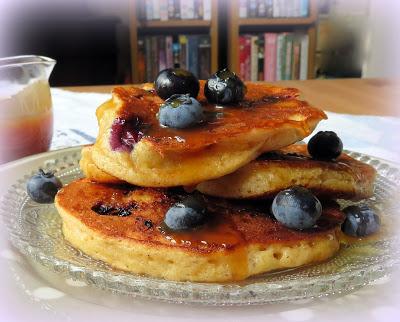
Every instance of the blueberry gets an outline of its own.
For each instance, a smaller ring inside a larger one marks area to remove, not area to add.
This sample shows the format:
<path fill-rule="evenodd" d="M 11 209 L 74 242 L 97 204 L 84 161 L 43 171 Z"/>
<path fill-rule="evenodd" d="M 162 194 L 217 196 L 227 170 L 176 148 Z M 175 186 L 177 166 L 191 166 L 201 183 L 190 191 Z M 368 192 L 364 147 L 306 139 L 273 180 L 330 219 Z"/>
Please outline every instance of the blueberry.
<path fill-rule="evenodd" d="M 203 109 L 200 103 L 194 98 L 187 95 L 178 94 L 172 96 L 164 102 L 161 106 L 158 114 L 159 122 L 161 125 L 174 128 L 185 128 L 190 127 L 199 123 L 204 120 L 204 116 Z"/>
<path fill-rule="evenodd" d="M 322 211 L 322 207 L 320 201 L 308 190 L 302 187 L 296 186 L 279 192 L 274 199 L 272 205 L 272 213 L 278 221 L 287 227 L 300 230 L 310 228 L 315 225 L 316 222 L 321 215 Z"/>
<path fill-rule="evenodd" d="M 201 200 L 193 196 L 190 196 L 179 202 L 173 205 L 166 213 L 164 220 L 165 225 L 172 230 L 186 230 L 195 228 L 205 223 L 206 218 L 207 214 L 205 205 Z"/>
<path fill-rule="evenodd" d="M 46 173 L 40 168 L 39 172 L 30 178 L 27 183 L 27 192 L 31 199 L 39 203 L 50 203 L 54 202 L 55 195 L 57 194 L 58 190 L 62 188 L 62 182 L 50 172 Z"/>
<path fill-rule="evenodd" d="M 134 147 L 142 138 L 144 134 L 142 129 L 144 126 L 141 121 L 138 117 L 136 117 L 127 120 L 122 118 L 116 118 L 113 123 L 111 127 L 110 144 L 113 151 L 123 151 L 128 152 L 132 151 Z"/>
<path fill-rule="evenodd" d="M 246 92 L 246 87 L 239 77 L 234 73 L 225 68 L 212 75 L 207 81 L 204 88 L 204 94 L 210 103 L 218 104 L 222 105 L 231 104 L 237 103 L 243 99 Z"/>
<path fill-rule="evenodd" d="M 343 148 L 343 144 L 341 140 L 335 132 L 329 131 L 320 131 L 315 135 L 311 138 L 308 144 L 308 151 L 313 158 L 319 160 L 333 160 L 340 156 L 342 152 Z"/>
<path fill-rule="evenodd" d="M 157 76 L 155 83 L 155 89 L 157 93 L 161 98 L 166 99 L 170 97 L 175 94 L 188 94 L 192 97 L 196 98 L 199 92 L 199 82 L 197 78 L 189 71 L 183 69 L 177 68 L 174 69 L 170 68 L 161 71 Z"/>
<path fill-rule="evenodd" d="M 380 225 L 380 219 L 378 215 L 371 209 L 366 205 L 359 206 L 349 206 L 342 210 L 346 214 L 346 218 L 342 225 L 342 231 L 346 234 L 355 237 L 361 237 L 369 235 L 375 233 L 379 229 Z"/>

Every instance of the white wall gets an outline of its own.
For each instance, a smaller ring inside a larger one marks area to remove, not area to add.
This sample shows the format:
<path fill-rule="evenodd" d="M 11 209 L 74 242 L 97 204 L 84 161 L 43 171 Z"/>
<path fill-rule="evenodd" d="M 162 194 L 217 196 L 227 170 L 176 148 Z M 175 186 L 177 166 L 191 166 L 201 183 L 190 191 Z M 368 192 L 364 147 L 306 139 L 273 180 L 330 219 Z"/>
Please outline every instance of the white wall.
<path fill-rule="evenodd" d="M 370 6 L 368 28 L 366 32 L 365 55 L 363 63 L 363 77 L 400 77 L 400 1 L 396 0 L 370 0 Z"/>

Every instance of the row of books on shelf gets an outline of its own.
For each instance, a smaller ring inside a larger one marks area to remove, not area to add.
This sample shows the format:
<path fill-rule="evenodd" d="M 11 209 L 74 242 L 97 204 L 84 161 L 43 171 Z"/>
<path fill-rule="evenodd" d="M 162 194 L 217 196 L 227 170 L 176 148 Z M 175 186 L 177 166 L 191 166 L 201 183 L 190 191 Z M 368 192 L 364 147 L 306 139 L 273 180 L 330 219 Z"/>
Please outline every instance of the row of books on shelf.
<path fill-rule="evenodd" d="M 211 0 L 147 0 L 143 2 L 142 12 L 140 15 L 142 19 L 147 20 L 159 20 L 163 21 L 172 20 L 198 19 L 203 20 L 211 20 Z"/>
<path fill-rule="evenodd" d="M 138 65 L 139 82 L 150 82 L 154 81 L 158 73 L 162 70 L 166 68 L 178 67 L 189 70 L 200 79 L 206 79 L 210 77 L 211 61 L 211 48 L 209 35 L 168 35 L 166 36 L 149 36 L 139 39 L 138 44 Z"/>
<path fill-rule="evenodd" d="M 307 17 L 309 14 L 309 0 L 240 0 L 239 5 L 239 14 L 240 18 L 259 18 L 263 17 L 265 18 L 300 17 Z"/>
<path fill-rule="evenodd" d="M 267 33 L 260 35 L 241 35 L 239 39 L 239 74 L 242 79 L 254 81 L 267 81 L 307 79 L 308 67 L 308 57 L 309 39 L 307 34 L 303 33 L 291 33 L 286 32 L 282 33 Z"/>

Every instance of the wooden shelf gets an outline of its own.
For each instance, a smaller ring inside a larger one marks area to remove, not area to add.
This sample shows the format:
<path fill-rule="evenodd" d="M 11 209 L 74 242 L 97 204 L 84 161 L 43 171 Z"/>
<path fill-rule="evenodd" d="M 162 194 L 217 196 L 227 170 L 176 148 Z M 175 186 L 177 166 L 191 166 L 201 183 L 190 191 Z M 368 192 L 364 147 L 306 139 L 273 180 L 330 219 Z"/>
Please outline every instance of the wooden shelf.
<path fill-rule="evenodd" d="M 149 28 L 154 29 L 161 28 L 159 29 L 170 28 L 186 28 L 201 27 L 208 28 L 212 25 L 210 20 L 172 20 L 162 21 L 156 20 L 152 20 L 150 21 L 142 21 L 138 22 L 138 28 Z"/>
<path fill-rule="evenodd" d="M 253 27 L 258 33 L 262 30 L 267 33 L 270 30 L 274 30 L 278 27 L 283 30 L 287 29 L 292 30 L 297 27 L 304 29 L 307 31 L 309 37 L 308 78 L 315 78 L 315 62 L 316 34 L 314 25 L 317 20 L 317 0 L 310 0 L 309 16 L 302 18 L 239 18 L 239 0 L 229 0 L 228 17 L 228 67 L 237 74 L 239 70 L 239 44 L 240 28 L 245 26 L 248 33 Z"/>
<path fill-rule="evenodd" d="M 148 31 L 154 33 L 158 33 L 162 35 L 168 34 L 170 31 L 174 33 L 178 31 L 184 34 L 187 30 L 192 31 L 197 28 L 202 28 L 210 35 L 211 53 L 211 72 L 218 70 L 218 0 L 211 0 L 211 20 L 200 20 L 196 19 L 184 20 L 168 20 L 164 21 L 156 20 L 144 21 L 139 19 L 140 6 L 144 4 L 144 0 L 129 0 L 130 6 L 130 35 L 131 55 L 132 77 L 132 82 L 136 84 L 139 80 L 137 65 L 138 49 L 137 43 L 140 36 Z"/>
<path fill-rule="evenodd" d="M 238 21 L 239 26 L 278 26 L 283 25 L 288 26 L 305 25 L 309 25 L 314 23 L 315 21 L 315 17 L 311 17 L 299 18 L 248 18 L 244 19 L 244 18 L 239 19 L 239 23 Z"/>

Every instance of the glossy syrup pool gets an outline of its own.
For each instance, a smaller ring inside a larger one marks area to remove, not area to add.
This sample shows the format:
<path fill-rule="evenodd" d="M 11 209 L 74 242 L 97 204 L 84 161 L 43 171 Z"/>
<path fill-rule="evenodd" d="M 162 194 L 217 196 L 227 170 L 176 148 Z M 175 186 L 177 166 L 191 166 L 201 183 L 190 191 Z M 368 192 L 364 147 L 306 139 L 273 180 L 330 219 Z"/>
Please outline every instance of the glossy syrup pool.
<path fill-rule="evenodd" d="M 354 157 L 372 165 L 378 170 L 378 178 L 374 196 L 365 202 L 382 214 L 384 231 L 375 238 L 366 239 L 362 242 L 351 243 L 345 247 L 332 259 L 320 264 L 289 270 L 259 275 L 240 282 L 222 284 L 216 283 L 200 283 L 176 282 L 136 275 L 113 269 L 104 263 L 93 259 L 74 248 L 62 238 L 60 218 L 53 205 L 41 205 L 28 200 L 25 190 L 26 181 L 35 171 L 27 171 L 21 174 L 21 178 L 12 186 L 2 200 L 0 211 L 8 229 L 11 242 L 23 253 L 42 265 L 68 277 L 118 293 L 142 298 L 180 303 L 193 303 L 209 305 L 245 305 L 289 301 L 300 299 L 318 297 L 357 289 L 368 283 L 389 273 L 400 261 L 398 242 L 388 227 L 397 228 L 396 218 L 398 210 L 395 203 L 400 182 L 400 172 L 397 167 L 365 155 L 354 153 L 349 153 Z M 45 170 L 54 170 L 65 184 L 81 176 L 78 166 L 79 148 L 58 151 L 40 166 Z"/>

